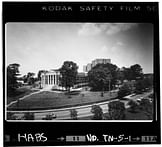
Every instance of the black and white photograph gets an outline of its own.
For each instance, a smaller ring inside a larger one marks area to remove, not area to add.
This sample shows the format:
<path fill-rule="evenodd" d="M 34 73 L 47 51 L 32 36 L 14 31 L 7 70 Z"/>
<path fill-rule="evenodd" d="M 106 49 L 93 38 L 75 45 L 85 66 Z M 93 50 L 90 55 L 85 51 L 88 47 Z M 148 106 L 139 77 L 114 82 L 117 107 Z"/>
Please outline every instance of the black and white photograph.
<path fill-rule="evenodd" d="M 152 120 L 153 116 L 153 104 L 154 100 L 153 81 L 153 25 L 150 23 L 19 23 L 6 23 L 6 72 L 7 89 L 6 98 L 7 120 L 95 120 Z"/>
<path fill-rule="evenodd" d="M 159 2 L 59 2 L 3 2 L 2 7 L 2 25 L 3 47 L 2 53 L 3 83 L 3 101 L 4 145 L 9 147 L 12 146 L 41 146 L 86 145 L 110 145 L 161 144 L 160 88 L 160 67 L 159 6 Z"/>

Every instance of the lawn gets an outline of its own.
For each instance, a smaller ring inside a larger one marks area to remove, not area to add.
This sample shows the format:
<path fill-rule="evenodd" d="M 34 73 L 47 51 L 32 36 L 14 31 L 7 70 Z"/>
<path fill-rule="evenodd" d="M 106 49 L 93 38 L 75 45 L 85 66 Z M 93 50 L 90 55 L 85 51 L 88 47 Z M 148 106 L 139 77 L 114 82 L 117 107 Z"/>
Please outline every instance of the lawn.
<path fill-rule="evenodd" d="M 71 95 L 70 99 L 67 94 L 66 96 L 64 93 L 49 92 L 45 91 L 35 94 L 34 94 L 20 101 L 19 104 L 16 103 L 7 108 L 9 109 L 7 110 L 30 110 L 43 109 L 60 108 L 75 106 L 85 105 L 86 104 L 90 104 L 98 102 L 100 102 L 112 99 L 117 97 L 117 95 L 116 93 L 112 93 L 111 95 L 107 92 L 104 93 L 104 97 L 101 97 L 101 93 L 99 92 L 88 92 L 84 93 L 84 96 L 82 93 L 77 95 Z"/>
<path fill-rule="evenodd" d="M 31 93 L 38 91 L 39 90 L 33 90 L 31 87 L 27 86 L 26 87 L 22 87 L 17 89 L 12 95 L 8 96 L 7 97 L 7 104 L 8 104 L 13 101 L 17 100 L 22 97 Z"/>

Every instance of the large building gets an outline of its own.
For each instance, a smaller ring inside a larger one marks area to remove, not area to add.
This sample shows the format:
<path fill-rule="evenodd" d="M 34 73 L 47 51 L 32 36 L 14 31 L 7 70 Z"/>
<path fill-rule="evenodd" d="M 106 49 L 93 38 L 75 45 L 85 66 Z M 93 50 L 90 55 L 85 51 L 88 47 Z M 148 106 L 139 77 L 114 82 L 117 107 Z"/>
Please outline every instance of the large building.
<path fill-rule="evenodd" d="M 51 70 L 49 71 L 43 72 L 41 75 L 41 88 L 50 87 L 48 88 L 52 87 L 50 88 L 55 87 L 57 88 L 55 89 L 59 88 L 59 83 L 60 71 L 58 70 Z"/>
<path fill-rule="evenodd" d="M 104 64 L 111 63 L 111 59 L 104 59 L 100 58 L 102 59 L 96 59 L 91 62 L 93 63 L 88 63 L 87 65 L 83 66 L 83 71 L 86 72 L 90 71 L 92 68 L 98 64 Z"/>
<path fill-rule="evenodd" d="M 60 71 L 58 70 L 52 70 L 44 72 L 41 75 L 41 88 L 45 88 L 49 89 L 53 88 L 54 89 L 62 89 L 62 87 L 60 85 L 60 80 L 59 82 L 60 76 Z M 88 78 L 86 73 L 81 72 L 80 74 L 80 71 L 77 75 L 76 80 L 76 82 L 74 86 L 76 88 L 83 87 L 88 85 Z"/>

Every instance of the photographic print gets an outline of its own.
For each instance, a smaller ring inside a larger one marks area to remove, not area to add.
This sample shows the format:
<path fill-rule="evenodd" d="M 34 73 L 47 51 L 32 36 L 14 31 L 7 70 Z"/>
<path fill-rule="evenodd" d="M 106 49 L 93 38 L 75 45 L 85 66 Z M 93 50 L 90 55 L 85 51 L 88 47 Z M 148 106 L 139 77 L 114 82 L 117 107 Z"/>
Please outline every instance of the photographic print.
<path fill-rule="evenodd" d="M 153 116 L 153 103 L 154 99 L 153 82 L 153 25 L 150 23 L 24 23 L 16 23 L 6 23 L 6 72 L 7 92 L 6 97 L 7 120 L 152 120 Z"/>
<path fill-rule="evenodd" d="M 3 90 L 4 146 L 45 146 L 80 145 L 112 145 L 135 144 L 161 144 L 160 119 L 160 82 L 159 43 L 159 6 L 158 2 L 3 2 L 3 32 Z"/>

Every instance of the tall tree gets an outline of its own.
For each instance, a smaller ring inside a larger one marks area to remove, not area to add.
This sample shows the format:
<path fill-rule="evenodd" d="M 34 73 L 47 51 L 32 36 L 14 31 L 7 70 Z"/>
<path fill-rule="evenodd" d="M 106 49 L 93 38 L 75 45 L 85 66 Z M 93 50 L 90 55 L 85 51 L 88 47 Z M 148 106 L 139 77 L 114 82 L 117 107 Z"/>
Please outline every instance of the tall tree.
<path fill-rule="evenodd" d="M 132 88 L 130 84 L 126 83 L 124 83 L 120 88 L 118 92 L 118 98 L 122 98 L 127 95 L 128 95 L 132 92 Z"/>
<path fill-rule="evenodd" d="M 113 101 L 109 103 L 108 104 L 108 109 L 109 115 L 108 119 L 113 120 L 121 120 L 125 119 L 125 107 L 123 102 L 117 101 Z"/>
<path fill-rule="evenodd" d="M 97 91 L 109 90 L 111 86 L 112 87 L 116 83 L 117 79 L 117 66 L 112 64 L 97 64 L 96 66 L 91 69 L 88 73 L 89 85 L 92 89 L 92 90 Z"/>
<path fill-rule="evenodd" d="M 132 80 L 144 79 L 143 78 L 143 72 L 141 66 L 138 64 L 134 64 L 136 65 L 132 65 L 130 68 L 131 72 L 132 76 L 131 74 Z"/>
<path fill-rule="evenodd" d="M 96 120 L 102 120 L 103 118 L 103 112 L 102 108 L 98 105 L 92 105 L 91 113 L 92 112 L 94 114 L 93 119 Z"/>
<path fill-rule="evenodd" d="M 43 70 L 39 70 L 37 76 L 37 77 L 40 82 L 41 78 L 41 74 L 47 71 Z"/>
<path fill-rule="evenodd" d="M 8 94 L 11 94 L 17 87 L 18 86 L 17 77 L 19 74 L 19 69 L 20 65 L 16 63 L 8 65 L 7 70 L 7 88 Z"/>
<path fill-rule="evenodd" d="M 34 77 L 35 73 L 29 72 L 28 71 L 27 77 L 27 81 L 29 85 L 30 85 L 34 84 L 35 80 Z"/>
<path fill-rule="evenodd" d="M 70 93 L 70 88 L 73 87 L 76 81 L 76 77 L 78 72 L 77 73 L 78 68 L 77 64 L 71 61 L 65 61 L 60 69 L 60 75 L 61 73 L 60 81 L 60 85 L 66 88 L 66 91 L 67 89 Z"/>

